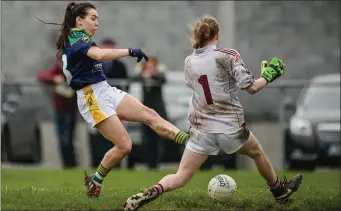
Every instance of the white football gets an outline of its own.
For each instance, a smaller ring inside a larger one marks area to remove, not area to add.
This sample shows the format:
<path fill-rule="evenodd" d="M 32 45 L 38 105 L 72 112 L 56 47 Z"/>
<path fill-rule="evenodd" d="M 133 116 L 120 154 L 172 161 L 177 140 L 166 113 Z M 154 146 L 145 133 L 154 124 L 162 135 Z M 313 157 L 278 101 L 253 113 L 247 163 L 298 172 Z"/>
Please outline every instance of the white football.
<path fill-rule="evenodd" d="M 209 197 L 215 200 L 220 201 L 224 201 L 231 200 L 234 196 L 237 190 L 237 186 L 235 181 L 234 180 L 234 179 L 227 175 L 221 174 L 216 176 L 211 179 L 208 185 L 208 193 Z"/>

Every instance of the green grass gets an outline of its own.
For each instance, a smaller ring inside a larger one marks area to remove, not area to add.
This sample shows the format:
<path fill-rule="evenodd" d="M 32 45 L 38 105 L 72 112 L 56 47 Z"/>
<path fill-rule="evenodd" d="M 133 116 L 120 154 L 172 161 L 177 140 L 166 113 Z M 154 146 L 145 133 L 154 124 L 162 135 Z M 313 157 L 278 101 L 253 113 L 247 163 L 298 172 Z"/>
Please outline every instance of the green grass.
<path fill-rule="evenodd" d="M 340 210 L 340 171 L 303 172 L 303 183 L 298 191 L 292 195 L 292 201 L 286 205 L 277 204 L 274 200 L 265 183 L 256 171 L 237 171 L 215 170 L 213 171 L 198 172 L 187 186 L 182 189 L 166 193 L 161 197 L 141 209 L 142 210 Z M 83 170 L 12 170 L 2 169 L 2 175 L 1 188 L 2 192 L 1 197 L 2 202 L 1 206 L 2 210 L 110 210 L 121 209 L 126 198 L 142 189 L 154 184 L 165 175 L 174 171 L 132 171 L 114 170 L 107 176 L 99 199 L 87 199 L 84 195 L 85 188 L 83 180 Z M 231 201 L 222 203 L 216 202 L 210 199 L 207 194 L 207 186 L 210 179 L 214 176 L 221 173 L 228 174 L 234 178 L 237 184 L 238 189 L 235 199 Z M 293 176 L 295 172 L 280 172 L 279 176 Z"/>

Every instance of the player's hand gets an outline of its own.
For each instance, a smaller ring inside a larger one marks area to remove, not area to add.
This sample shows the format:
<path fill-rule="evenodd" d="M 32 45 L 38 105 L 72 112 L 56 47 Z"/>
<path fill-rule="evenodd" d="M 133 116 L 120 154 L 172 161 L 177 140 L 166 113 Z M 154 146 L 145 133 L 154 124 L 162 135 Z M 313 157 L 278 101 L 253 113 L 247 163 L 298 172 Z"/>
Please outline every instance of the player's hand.
<path fill-rule="evenodd" d="M 261 68 L 261 77 L 265 78 L 268 83 L 272 82 L 273 81 L 279 77 L 284 74 L 285 70 L 285 65 L 282 60 L 279 59 L 274 57 L 271 61 L 269 66 L 268 67 L 267 61 L 262 61 Z"/>
<path fill-rule="evenodd" d="M 142 59 L 143 57 L 147 62 L 148 60 L 148 56 L 140 49 L 132 48 L 127 49 L 129 50 L 129 54 L 131 57 L 135 57 L 139 58 L 137 60 L 137 62 L 140 62 Z"/>
<path fill-rule="evenodd" d="M 279 58 L 274 57 L 271 61 L 269 66 L 273 68 L 279 75 L 280 76 L 284 74 L 285 70 L 285 65 L 282 60 L 278 59 Z"/>

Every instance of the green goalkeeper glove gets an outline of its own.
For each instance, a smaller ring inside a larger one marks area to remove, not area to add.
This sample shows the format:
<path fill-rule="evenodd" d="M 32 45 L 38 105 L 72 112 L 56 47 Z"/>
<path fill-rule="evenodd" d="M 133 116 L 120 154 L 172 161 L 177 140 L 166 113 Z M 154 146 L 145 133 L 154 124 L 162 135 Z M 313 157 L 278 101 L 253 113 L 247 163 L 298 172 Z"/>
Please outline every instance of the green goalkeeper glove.
<path fill-rule="evenodd" d="M 279 77 L 284 74 L 285 70 L 285 65 L 281 60 L 277 58 L 273 58 L 271 61 L 269 66 L 268 67 L 267 61 L 262 61 L 261 66 L 261 77 L 265 78 L 267 82 L 268 83 L 272 82 Z"/>

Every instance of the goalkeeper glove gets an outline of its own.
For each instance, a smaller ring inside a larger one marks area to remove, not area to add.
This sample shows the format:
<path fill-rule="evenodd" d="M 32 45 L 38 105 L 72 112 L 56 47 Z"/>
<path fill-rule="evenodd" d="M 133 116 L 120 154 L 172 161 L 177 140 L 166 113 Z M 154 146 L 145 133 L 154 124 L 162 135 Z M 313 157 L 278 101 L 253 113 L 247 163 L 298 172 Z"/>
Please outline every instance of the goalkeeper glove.
<path fill-rule="evenodd" d="M 277 58 L 273 58 L 271 61 L 269 66 L 268 67 L 267 61 L 262 61 L 261 66 L 261 77 L 265 78 L 267 82 L 268 83 L 272 82 L 279 77 L 284 74 L 285 70 L 285 65 L 281 60 Z"/>
<path fill-rule="evenodd" d="M 131 57 L 135 57 L 139 58 L 137 60 L 137 62 L 140 62 L 142 59 L 143 57 L 147 62 L 148 60 L 148 56 L 140 49 L 132 48 L 128 48 L 129 54 Z"/>

